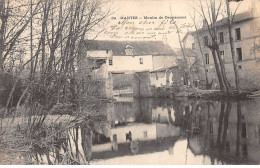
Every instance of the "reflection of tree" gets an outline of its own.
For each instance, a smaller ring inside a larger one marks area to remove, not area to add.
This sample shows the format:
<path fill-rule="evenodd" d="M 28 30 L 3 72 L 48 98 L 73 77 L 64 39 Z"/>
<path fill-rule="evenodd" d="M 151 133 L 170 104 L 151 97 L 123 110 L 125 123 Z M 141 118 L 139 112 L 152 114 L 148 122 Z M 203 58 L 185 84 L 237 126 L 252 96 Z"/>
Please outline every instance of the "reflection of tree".
<path fill-rule="evenodd" d="M 46 131 L 45 138 L 47 137 L 49 141 L 45 141 L 44 137 L 39 137 L 38 142 L 33 145 L 30 152 L 28 153 L 28 157 L 34 165 L 35 163 L 40 164 L 89 164 L 92 154 L 92 143 L 99 134 L 101 134 L 107 137 L 109 136 L 110 127 L 106 127 L 108 123 L 105 117 L 99 116 L 93 117 L 86 117 L 79 120 L 72 120 L 69 124 L 65 126 L 61 124 L 56 125 L 51 127 L 51 131 Z"/>
<path fill-rule="evenodd" d="M 173 121 L 170 107 L 167 107 L 168 112 L 168 116 L 170 124 L 175 125 L 174 121 Z"/>
<path fill-rule="evenodd" d="M 228 129 L 229 116 L 232 106 L 231 102 L 229 100 L 226 105 L 222 100 L 221 105 L 221 109 L 219 119 L 219 123 L 217 139 L 218 150 L 221 154 L 224 148 L 225 150 L 226 145 L 228 145 L 229 144 L 226 144 L 227 131 Z M 222 131 L 222 127 L 223 129 L 223 134 Z M 226 149 L 229 149 L 229 147 L 227 146 L 228 148 Z M 224 129 L 223 127 L 224 125 Z M 226 106 L 226 109 L 225 107 Z"/>
<path fill-rule="evenodd" d="M 221 105 L 221 107 L 219 119 L 219 124 L 217 138 L 217 145 L 220 146 L 221 146 L 221 139 L 222 125 L 224 116 L 225 104 L 222 100 Z"/>
<path fill-rule="evenodd" d="M 237 133 L 236 148 L 236 155 L 239 156 L 240 154 L 240 138 L 241 126 L 240 128 L 241 124 L 241 107 L 239 99 L 237 102 Z"/>
<path fill-rule="evenodd" d="M 81 142 L 85 158 L 88 162 L 89 164 L 92 154 L 92 141 L 93 133 L 91 129 L 90 128 L 90 127 L 92 123 L 90 122 L 83 122 L 81 125 L 81 134 L 82 142 Z"/>
<path fill-rule="evenodd" d="M 229 116 L 232 106 L 232 103 L 231 105 L 230 101 L 227 102 L 227 107 L 225 112 L 224 121 L 224 128 L 223 132 L 222 143 L 221 148 L 225 149 L 226 141 L 227 132 L 228 128 Z"/>

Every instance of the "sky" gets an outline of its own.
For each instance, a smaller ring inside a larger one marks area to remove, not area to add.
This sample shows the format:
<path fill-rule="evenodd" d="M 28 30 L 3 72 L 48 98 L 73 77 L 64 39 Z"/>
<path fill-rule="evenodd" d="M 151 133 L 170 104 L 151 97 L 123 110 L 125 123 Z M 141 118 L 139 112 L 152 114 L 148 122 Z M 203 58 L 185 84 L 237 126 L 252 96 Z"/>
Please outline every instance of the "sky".
<path fill-rule="evenodd" d="M 162 20 L 157 19 L 149 20 L 147 21 L 153 21 L 156 23 L 153 25 L 147 25 L 141 26 L 137 24 L 139 21 L 144 21 L 144 16 L 152 16 L 156 17 L 163 16 L 163 17 L 168 16 L 186 16 L 186 19 L 175 19 L 179 26 L 183 23 L 194 24 L 190 17 L 190 13 L 193 14 L 194 12 L 193 7 L 200 2 L 197 0 L 114 0 L 112 5 L 114 9 L 115 13 L 109 18 L 111 20 L 107 26 L 107 32 L 112 31 L 110 26 L 117 24 L 120 20 L 120 16 L 136 16 L 139 18 L 135 20 L 128 19 L 131 22 L 135 22 L 133 27 L 140 28 L 145 27 L 145 28 L 157 26 Z M 175 48 L 179 48 L 178 39 L 176 31 L 172 31 L 164 36 L 158 35 L 152 38 L 146 40 L 165 40 L 165 36 L 167 38 L 167 42 L 171 47 Z M 238 8 L 237 13 L 245 12 L 243 11 L 250 9 L 251 4 L 251 0 L 244 0 Z M 110 36 L 103 32 L 97 39 L 116 40 L 131 40 L 133 39 L 115 38 Z M 184 28 L 180 38 L 183 38 L 187 31 L 193 31 L 195 28 Z M 230 3 L 231 11 L 235 11 L 238 3 Z M 206 1 L 202 0 L 202 4 L 206 10 Z M 123 35 L 125 31 L 119 30 Z M 111 19 L 112 17 L 116 17 L 116 19 Z M 221 19 L 224 16 L 220 16 Z M 225 7 L 225 4 L 222 5 Z M 258 1 L 260 0 L 255 0 Z"/>

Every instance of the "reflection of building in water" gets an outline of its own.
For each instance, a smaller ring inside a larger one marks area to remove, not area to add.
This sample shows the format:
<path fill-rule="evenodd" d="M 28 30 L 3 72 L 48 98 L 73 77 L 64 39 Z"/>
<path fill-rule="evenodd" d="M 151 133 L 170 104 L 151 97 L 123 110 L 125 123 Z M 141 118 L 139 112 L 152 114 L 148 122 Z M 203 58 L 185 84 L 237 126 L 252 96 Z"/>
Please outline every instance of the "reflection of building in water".
<path fill-rule="evenodd" d="M 152 124 L 132 123 L 124 126 L 120 126 L 112 129 L 111 130 L 110 142 L 105 143 L 101 145 L 103 150 L 101 151 L 93 150 L 92 157 L 94 159 L 105 159 L 135 154 L 141 154 L 153 152 L 163 151 L 168 149 L 173 146 L 174 142 L 180 135 L 180 128 L 172 125 L 166 124 L 156 124 L 154 123 Z M 92 149 L 96 149 L 98 145 L 94 145 Z M 130 141 L 129 136 L 132 136 Z"/>
<path fill-rule="evenodd" d="M 110 137 L 110 141 L 103 141 L 103 144 L 99 143 L 93 143 L 93 152 L 92 159 L 102 159 L 133 154 L 134 153 L 149 153 L 149 151 L 168 150 L 173 144 L 176 137 L 180 136 L 180 128 L 171 124 L 175 121 L 174 113 L 175 114 L 173 107 L 169 107 L 170 103 L 166 104 L 162 101 L 154 104 L 154 101 L 150 99 L 133 99 L 133 102 L 124 102 L 122 101 L 114 103 L 114 111 L 111 123 L 112 125 Z M 160 122 L 158 119 L 158 115 L 160 115 Z"/>
<path fill-rule="evenodd" d="M 175 109 L 174 111 L 173 107 L 163 108 L 165 107 L 156 107 L 158 108 L 153 108 L 152 111 L 152 120 L 156 122 L 161 122 L 165 123 L 166 122 L 170 123 L 174 123 L 175 119 Z"/>
<path fill-rule="evenodd" d="M 159 138 L 169 137 L 178 136 L 180 135 L 180 128 L 172 125 L 160 124 L 151 124 L 133 123 L 126 126 L 123 126 L 111 129 L 111 135 L 110 137 L 111 141 L 117 140 L 117 143 L 123 143 L 127 142 L 127 139 L 126 138 L 128 133 L 131 132 L 132 136 L 132 141 L 138 141 L 155 140 Z"/>
<path fill-rule="evenodd" d="M 88 142 L 82 141 L 80 127 L 78 130 L 78 138 L 74 141 L 76 135 L 74 130 L 69 133 L 71 145 L 65 146 L 74 154 L 78 151 L 84 155 L 82 143 L 90 143 L 86 146 L 91 147 L 91 162 L 98 160 L 130 158 L 133 157 L 138 158 L 143 156 L 145 163 L 152 155 L 162 157 L 167 158 L 172 161 L 175 159 L 174 163 L 190 164 L 194 163 L 209 164 L 259 164 L 260 148 L 260 113 L 255 109 L 260 109 L 260 105 L 259 100 L 253 100 L 241 101 L 239 105 L 235 102 L 231 102 L 229 106 L 227 102 L 196 100 L 169 101 L 165 100 L 149 100 L 145 99 L 139 100 L 134 100 L 133 104 L 127 104 L 127 107 L 116 107 L 117 103 L 112 106 L 109 105 L 99 110 L 104 111 L 106 107 L 115 107 L 115 111 L 107 110 L 112 113 L 109 118 L 112 127 L 96 122 L 90 125 L 94 128 L 92 138 L 85 138 Z M 181 125 L 179 128 L 168 122 L 169 117 L 169 110 L 175 124 Z M 117 119 L 119 122 L 119 116 L 125 121 L 130 121 L 123 124 L 114 124 Z M 51 152 L 49 159 L 53 162 L 53 157 Z M 160 114 L 160 123 L 158 120 L 158 114 Z M 192 162 L 197 159 L 202 162 Z M 119 103 L 120 106 L 124 106 L 125 104 Z M 198 132 L 193 130 L 199 128 Z M 59 152 L 63 155 L 66 152 Z M 121 112 L 126 108 L 126 112 Z M 132 117 L 132 120 L 127 120 Z M 138 156 L 133 156 L 138 153 Z M 63 147 L 59 150 L 65 149 Z M 180 140 L 175 143 L 179 138 Z"/>
<path fill-rule="evenodd" d="M 128 102 L 122 102 L 122 101 L 114 103 L 114 112 L 113 117 L 114 117 L 112 122 L 114 126 L 124 125 L 124 124 L 132 122 L 145 123 L 150 123 L 154 122 L 159 123 L 167 123 L 176 124 L 180 121 L 177 121 L 176 117 L 176 115 L 179 115 L 177 111 L 180 111 L 181 107 L 171 104 L 169 100 L 168 99 L 166 104 L 165 101 L 160 102 L 158 99 L 154 100 L 150 99 L 136 99 L 134 98 L 132 102 L 126 101 Z"/>
<path fill-rule="evenodd" d="M 251 100 L 252 101 L 245 101 L 241 102 L 239 107 L 236 102 L 232 102 L 230 111 L 227 110 L 228 106 L 227 103 L 204 104 L 204 107 L 202 107 L 202 111 L 200 123 L 200 131 L 201 131 L 199 136 L 191 136 L 189 140 L 189 146 L 195 154 L 199 155 L 204 154 L 211 156 L 212 158 L 216 158 L 228 163 L 234 162 L 234 159 L 242 163 L 254 163 L 259 164 L 260 148 L 260 114 L 254 109 L 259 109 L 260 107 L 259 103 Z M 196 118 L 195 116 L 192 117 Z"/>

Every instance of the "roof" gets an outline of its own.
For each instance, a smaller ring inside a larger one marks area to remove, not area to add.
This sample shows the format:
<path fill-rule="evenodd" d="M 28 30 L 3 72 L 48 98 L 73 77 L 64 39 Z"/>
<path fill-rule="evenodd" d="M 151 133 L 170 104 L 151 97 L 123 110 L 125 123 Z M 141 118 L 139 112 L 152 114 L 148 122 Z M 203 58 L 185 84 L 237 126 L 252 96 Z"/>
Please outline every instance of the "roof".
<path fill-rule="evenodd" d="M 166 70 L 174 68 L 179 68 L 179 66 L 177 65 L 173 65 L 175 66 L 167 67 L 163 67 L 155 69 L 150 71 L 151 73 L 158 72 L 166 71 Z"/>
<path fill-rule="evenodd" d="M 235 23 L 244 21 L 255 18 L 253 17 L 253 13 L 250 11 L 245 11 L 247 12 L 240 13 L 235 15 L 234 18 L 233 23 Z M 225 17 L 227 18 L 224 18 L 218 21 L 217 22 L 218 25 L 223 25 L 227 24 L 227 19 L 229 18 Z"/>
<path fill-rule="evenodd" d="M 233 20 L 233 24 L 238 23 L 245 21 L 250 20 L 254 18 L 254 16 L 252 12 L 253 11 L 245 11 L 247 12 L 240 13 L 235 15 Z M 227 25 L 227 22 L 228 18 L 226 17 L 216 22 L 216 25 L 219 26 L 223 26 Z M 197 31 L 199 31 L 208 30 L 207 26 L 203 27 Z"/>
<path fill-rule="evenodd" d="M 182 42 L 184 42 L 186 38 L 187 38 L 189 34 L 193 35 L 194 32 L 188 31 L 185 35 L 182 40 Z"/>
<path fill-rule="evenodd" d="M 172 48 L 167 44 L 165 44 L 161 41 L 114 41 L 96 40 L 89 40 L 85 42 L 85 46 L 87 50 L 112 50 L 114 56 L 119 56 L 126 55 L 125 53 L 125 49 L 128 45 L 129 46 L 133 47 L 134 55 L 171 55 L 175 56 L 176 55 Z"/>
<path fill-rule="evenodd" d="M 184 51 L 186 56 L 189 57 L 195 56 L 193 55 L 195 54 L 192 49 L 188 48 L 183 49 L 186 51 Z M 176 49 L 175 48 L 175 52 L 177 56 L 182 56 L 182 52 L 180 48 Z"/>

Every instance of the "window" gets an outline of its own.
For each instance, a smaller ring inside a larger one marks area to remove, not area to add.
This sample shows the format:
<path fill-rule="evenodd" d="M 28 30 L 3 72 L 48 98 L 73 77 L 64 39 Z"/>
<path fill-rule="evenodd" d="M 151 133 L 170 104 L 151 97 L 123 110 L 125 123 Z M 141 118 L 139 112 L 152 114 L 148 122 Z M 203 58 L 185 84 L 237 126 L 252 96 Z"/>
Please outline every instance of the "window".
<path fill-rule="evenodd" d="M 109 52 L 109 50 L 106 50 L 106 54 L 110 53 Z"/>
<path fill-rule="evenodd" d="M 109 65 L 112 66 L 113 64 L 113 63 L 112 59 L 109 59 Z"/>
<path fill-rule="evenodd" d="M 204 44 L 204 46 L 208 46 L 208 36 L 204 36 L 203 38 Z"/>
<path fill-rule="evenodd" d="M 195 49 L 195 43 L 192 43 L 192 49 Z"/>
<path fill-rule="evenodd" d="M 224 51 L 220 51 L 220 55 L 222 60 L 224 61 L 222 62 L 225 62 Z"/>
<path fill-rule="evenodd" d="M 143 133 L 145 138 L 147 138 L 147 131 L 144 131 Z"/>
<path fill-rule="evenodd" d="M 208 66 L 209 62 L 209 54 L 207 54 L 209 53 L 205 54 L 205 61 Z"/>
<path fill-rule="evenodd" d="M 241 134 L 242 138 L 246 138 L 247 134 L 246 125 L 246 123 L 242 123 L 242 129 Z"/>
<path fill-rule="evenodd" d="M 236 36 L 236 40 L 241 40 L 241 35 L 240 28 L 236 28 L 235 30 Z"/>
<path fill-rule="evenodd" d="M 143 58 L 139 58 L 140 65 L 141 64 L 143 64 Z"/>
<path fill-rule="evenodd" d="M 208 72 L 208 69 L 206 69 L 206 72 Z"/>
<path fill-rule="evenodd" d="M 237 56 L 237 60 L 238 62 L 242 62 L 242 49 L 240 48 L 236 48 Z"/>
<path fill-rule="evenodd" d="M 115 134 L 113 134 L 113 141 L 117 141 L 117 135 Z"/>
<path fill-rule="evenodd" d="M 210 123 L 210 133 L 213 134 L 213 123 Z"/>
<path fill-rule="evenodd" d="M 126 56 L 127 55 L 134 55 L 133 52 L 133 47 L 129 45 L 127 45 L 125 49 Z"/>
<path fill-rule="evenodd" d="M 246 142 L 244 145 L 243 143 L 242 149 L 242 153 L 245 158 L 248 154 L 248 150 Z"/>
<path fill-rule="evenodd" d="M 221 44 L 225 43 L 224 42 L 224 34 L 225 33 L 221 32 L 219 34 L 219 39 Z"/>

